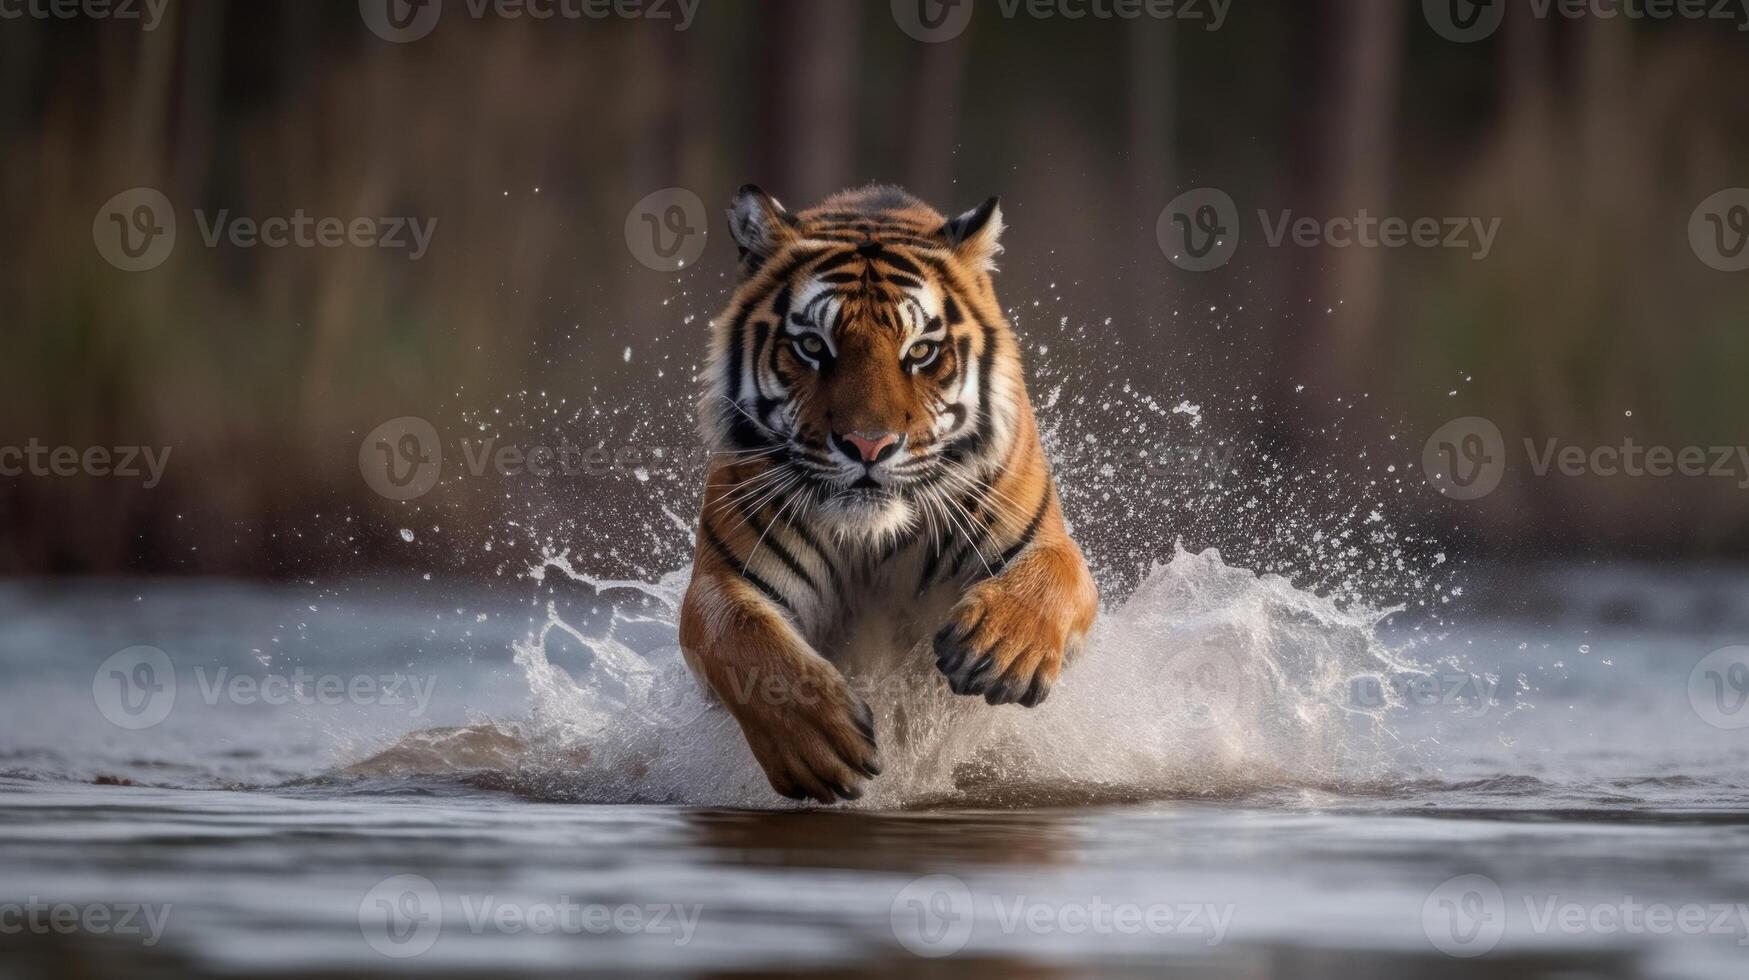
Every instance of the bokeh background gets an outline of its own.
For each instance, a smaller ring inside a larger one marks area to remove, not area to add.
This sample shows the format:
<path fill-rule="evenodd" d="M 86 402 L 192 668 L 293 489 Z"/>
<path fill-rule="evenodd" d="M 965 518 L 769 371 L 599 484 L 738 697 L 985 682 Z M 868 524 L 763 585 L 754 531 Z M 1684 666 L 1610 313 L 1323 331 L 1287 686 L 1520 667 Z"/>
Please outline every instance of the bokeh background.
<path fill-rule="evenodd" d="M 1382 463 L 1414 476 L 1391 490 L 1392 504 L 1475 556 L 1717 558 L 1749 553 L 1749 494 L 1735 478 L 1532 477 L 1521 440 L 1579 446 L 1749 444 L 1749 275 L 1709 267 L 1688 237 L 1697 204 L 1749 180 L 1749 36 L 1738 21 L 1545 16 L 1514 2 L 1491 37 L 1459 44 L 1434 27 L 1435 6 L 1407 0 L 1233 0 L 1217 26 L 1208 0 L 1166 17 L 1075 18 L 977 0 L 962 32 L 940 42 L 916 39 L 887 0 L 704 0 L 683 29 L 673 0 L 668 19 L 472 16 L 465 0 L 448 0 L 434 29 L 406 43 L 384 39 L 352 0 L 170 0 L 154 29 L 116 19 L 27 17 L 0 21 L 0 364 L 0 445 L 171 446 L 161 485 L 110 477 L 0 477 L 0 573 L 158 572 L 284 575 L 395 564 L 405 511 L 360 478 L 359 441 L 384 419 L 415 415 L 464 432 L 504 422 L 612 450 L 636 440 L 686 441 L 685 388 L 734 265 L 720 213 L 740 183 L 757 182 L 794 206 L 863 181 L 899 182 L 947 211 L 1001 195 L 1009 223 L 1001 289 L 1025 332 L 1063 366 L 1203 406 L 1245 444 L 1320 462 L 1319 481 L 1372 480 Z M 379 249 L 205 246 L 193 213 L 263 216 L 399 216 L 439 222 L 427 255 Z M 1499 220 L 1487 258 L 1466 249 L 1267 247 L 1254 212 Z M 1497 491 L 1480 501 L 1446 500 L 1419 475 L 1422 444 L 1441 424 L 1466 415 L 1494 421 L 1517 460 Z M 1231 263 L 1200 274 L 1174 265 L 1155 232 L 1167 202 L 1195 187 L 1218 187 L 1238 202 L 1246 235 Z M 94 244 L 94 219 L 116 194 L 158 188 L 176 207 L 180 237 L 167 262 L 144 273 L 114 268 Z M 710 216 L 702 256 L 680 272 L 648 269 L 627 245 L 638 202 L 668 187 L 696 193 Z M 473 483 L 423 500 L 421 526 L 505 523 L 525 507 L 520 486 Z M 618 472 L 568 488 L 563 504 L 584 513 L 647 492 L 641 477 Z M 466 548 L 457 565 L 492 565 L 490 552 Z"/>

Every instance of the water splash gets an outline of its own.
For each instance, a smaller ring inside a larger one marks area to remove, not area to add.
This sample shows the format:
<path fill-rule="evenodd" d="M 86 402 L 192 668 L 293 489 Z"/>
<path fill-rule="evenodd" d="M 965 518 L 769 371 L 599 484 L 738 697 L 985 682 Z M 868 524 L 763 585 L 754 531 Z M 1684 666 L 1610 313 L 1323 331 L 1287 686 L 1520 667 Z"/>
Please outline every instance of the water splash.
<path fill-rule="evenodd" d="M 1293 587 L 1286 579 L 1227 566 L 1213 550 L 1195 554 L 1179 549 L 1168 563 L 1155 566 L 1132 595 L 1103 614 L 1084 654 L 1069 668 L 1050 700 L 1038 708 L 996 707 L 950 694 L 925 650 L 917 651 L 915 670 L 851 680 L 876 710 L 886 770 L 858 806 L 885 807 L 942 804 L 1009 804 L 1191 796 L 1230 797 L 1273 787 L 1343 788 L 1378 779 L 1388 764 L 1387 704 L 1360 708 L 1348 702 L 1354 679 L 1409 668 L 1375 638 L 1381 611 L 1346 608 Z M 605 583 L 571 569 L 568 560 L 548 560 L 543 566 L 584 587 L 637 588 L 652 601 L 652 613 L 616 612 L 608 629 L 593 636 L 566 623 L 550 604 L 546 623 L 516 648 L 516 662 L 528 679 L 533 710 L 516 726 L 482 725 L 435 738 L 463 755 L 487 759 L 482 781 L 538 798 L 590 802 L 660 802 L 736 806 L 789 805 L 769 790 L 731 717 L 697 688 L 674 645 L 676 597 L 686 575 L 678 571 L 653 584 Z M 405 763 L 430 764 L 429 756 L 393 752 L 351 770 L 360 775 L 408 775 Z M 588 663 L 576 672 L 556 666 L 548 651 L 566 640 L 589 651 Z M 636 626 L 640 641 L 621 635 Z"/>
<path fill-rule="evenodd" d="M 1170 796 L 1227 796 L 1273 787 L 1340 788 L 1371 784 L 1388 773 L 1395 738 L 1386 717 L 1396 705 L 1395 684 L 1375 684 L 1387 697 L 1362 705 L 1353 696 L 1355 681 L 1416 672 L 1415 665 L 1380 642 L 1376 627 L 1401 606 L 1438 617 L 1450 573 L 1436 544 L 1391 521 L 1392 502 L 1413 488 L 1391 445 L 1357 450 L 1334 422 L 1318 428 L 1344 456 L 1356 453 L 1373 475 L 1355 481 L 1349 459 L 1297 457 L 1256 435 L 1263 402 L 1213 391 L 1153 395 L 1074 356 L 1094 335 L 1063 317 L 1061 355 L 1040 344 L 1034 360 L 1041 428 L 1074 533 L 1088 555 L 1108 604 L 1084 653 L 1040 709 L 999 708 L 952 695 L 924 649 L 891 676 L 850 678 L 876 712 L 884 769 L 859 806 L 1041 802 Z M 771 792 L 732 718 L 698 689 L 674 643 L 687 570 L 652 573 L 688 553 L 698 481 L 678 478 L 647 486 L 625 512 L 568 508 L 519 530 L 539 555 L 529 575 L 548 596 L 546 621 L 514 651 L 529 688 L 530 715 L 509 724 L 495 720 L 445 735 L 456 745 L 515 746 L 513 764 L 482 770 L 482 781 L 541 798 L 603 802 L 662 801 L 741 806 L 788 805 Z M 609 610 L 605 628 L 579 629 L 555 600 L 581 589 Z M 582 558 L 554 544 L 564 540 L 599 540 L 603 545 Z M 397 773 L 370 760 L 357 772 Z M 679 417 L 669 411 L 637 414 L 639 419 Z M 559 646 L 582 652 L 575 666 Z"/>

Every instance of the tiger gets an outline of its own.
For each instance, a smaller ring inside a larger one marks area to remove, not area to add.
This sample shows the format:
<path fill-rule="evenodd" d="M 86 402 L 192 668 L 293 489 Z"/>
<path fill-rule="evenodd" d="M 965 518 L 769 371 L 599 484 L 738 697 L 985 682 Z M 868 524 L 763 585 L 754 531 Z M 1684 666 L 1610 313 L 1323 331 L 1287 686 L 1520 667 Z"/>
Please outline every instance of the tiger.
<path fill-rule="evenodd" d="M 1025 386 L 1020 343 L 997 300 L 993 280 L 1005 222 L 996 197 L 950 219 L 898 187 L 875 185 L 839 193 L 797 214 L 753 184 L 738 191 L 727 214 L 738 257 L 738 279 L 726 310 L 711 322 L 698 422 L 710 453 L 691 576 L 680 609 L 679 643 L 689 670 L 730 712 L 773 790 L 785 798 L 827 804 L 858 799 L 882 769 L 874 713 L 849 682 L 874 659 L 928 661 L 953 694 L 1030 707 L 1042 703 L 1086 641 L 1098 608 L 1098 592 L 1082 551 L 1070 536 Z"/>

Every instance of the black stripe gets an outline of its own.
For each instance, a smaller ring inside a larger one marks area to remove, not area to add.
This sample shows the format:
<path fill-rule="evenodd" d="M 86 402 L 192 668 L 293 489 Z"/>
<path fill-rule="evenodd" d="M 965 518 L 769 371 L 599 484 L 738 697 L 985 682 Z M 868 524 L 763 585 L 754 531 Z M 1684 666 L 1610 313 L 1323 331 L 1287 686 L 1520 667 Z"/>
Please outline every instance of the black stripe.
<path fill-rule="evenodd" d="M 760 320 L 754 324 L 754 339 L 752 351 L 752 375 L 755 394 L 759 402 L 765 402 L 767 398 L 763 385 L 760 380 L 758 368 L 759 362 L 759 352 L 765 349 L 768 338 L 774 325 L 766 321 Z M 765 418 L 762 411 L 757 413 L 762 424 Z"/>
<path fill-rule="evenodd" d="M 846 250 L 824 260 L 813 271 L 813 275 L 818 276 L 842 268 L 853 263 L 861 261 L 862 257 L 854 250 Z"/>
<path fill-rule="evenodd" d="M 844 595 L 845 591 L 844 583 L 840 572 L 820 543 L 807 529 L 804 524 L 794 524 L 793 530 L 799 540 L 816 553 L 831 580 L 835 594 Z"/>
<path fill-rule="evenodd" d="M 928 231 L 930 226 L 923 222 L 897 214 L 882 212 L 831 211 L 808 213 L 807 218 L 807 227 L 812 230 L 816 222 L 826 224 L 843 223 L 870 222 L 917 231 Z"/>
<path fill-rule="evenodd" d="M 879 235 L 881 245 L 895 245 L 917 249 L 938 249 L 942 247 L 940 242 L 910 235 L 880 231 L 874 233 Z M 827 232 L 810 232 L 808 237 L 815 240 L 859 245 L 868 243 L 869 233 L 839 232 L 825 231 Z"/>
<path fill-rule="evenodd" d="M 880 255 L 880 259 L 886 263 L 912 276 L 920 278 L 924 275 L 922 268 L 901 254 L 888 250 L 883 250 Z"/>
<path fill-rule="evenodd" d="M 960 501 L 962 508 L 967 510 L 976 536 L 971 537 L 953 552 L 953 560 L 947 570 L 947 578 L 957 578 L 975 550 L 981 563 L 984 563 L 982 550 L 978 547 L 989 537 L 990 527 L 988 523 L 977 519 L 988 514 L 990 499 L 988 495 L 977 497 L 975 508 L 965 506 L 972 501 L 973 491 L 969 491 Z"/>
<path fill-rule="evenodd" d="M 744 307 L 737 314 L 730 328 L 728 355 L 725 360 L 726 364 L 727 393 L 730 401 L 738 403 L 740 399 L 741 372 L 743 367 L 745 326 L 748 315 L 748 308 Z"/>
<path fill-rule="evenodd" d="M 757 575 L 744 567 L 744 563 L 737 559 L 725 543 L 707 526 L 705 531 L 708 542 L 719 556 L 730 568 L 756 588 L 770 600 L 784 608 L 793 617 L 797 616 L 795 611 L 783 594 Z"/>
<path fill-rule="evenodd" d="M 1010 563 L 1032 542 L 1040 526 L 1054 492 L 1054 485 L 1047 479 L 1043 496 L 1036 512 L 1018 541 L 1003 553 L 995 570 L 999 573 Z"/>
<path fill-rule="evenodd" d="M 745 354 L 745 326 L 751 315 L 778 289 L 788 290 L 788 280 L 801 267 L 825 254 L 825 250 L 811 249 L 798 254 L 746 298 L 737 311 L 731 326 L 730 343 L 727 360 L 727 389 L 730 400 L 739 403 L 741 397 L 740 374 Z"/>
<path fill-rule="evenodd" d="M 951 443 L 943 451 L 944 457 L 952 461 L 960 461 L 980 453 L 994 433 L 994 415 L 989 396 L 996 348 L 997 333 L 994 327 L 978 309 L 969 306 L 974 320 L 979 326 L 984 342 L 979 361 L 980 405 L 971 432 L 964 438 Z M 950 304 L 954 299 L 954 294 L 966 292 L 957 275 L 945 262 L 932 256 L 920 256 L 921 260 L 928 264 L 942 281 L 944 295 Z M 953 303 L 948 309 L 950 320 L 958 310 L 958 303 Z"/>
<path fill-rule="evenodd" d="M 766 523 L 761 535 L 761 543 L 770 547 L 787 568 L 811 590 L 817 595 L 821 595 L 819 587 L 792 553 L 785 547 L 773 532 L 777 515 L 774 513 L 772 520 Z M 743 515 L 751 527 L 759 522 L 759 513 L 748 508 L 746 502 L 737 502 L 737 508 Z M 785 497 L 783 501 L 787 504 L 794 497 Z M 750 554 L 749 563 L 754 555 Z"/>
<path fill-rule="evenodd" d="M 941 548 L 941 542 L 938 540 L 933 543 L 937 546 L 932 550 L 919 578 L 917 592 L 920 596 L 934 581 L 937 569 L 946 549 Z"/>

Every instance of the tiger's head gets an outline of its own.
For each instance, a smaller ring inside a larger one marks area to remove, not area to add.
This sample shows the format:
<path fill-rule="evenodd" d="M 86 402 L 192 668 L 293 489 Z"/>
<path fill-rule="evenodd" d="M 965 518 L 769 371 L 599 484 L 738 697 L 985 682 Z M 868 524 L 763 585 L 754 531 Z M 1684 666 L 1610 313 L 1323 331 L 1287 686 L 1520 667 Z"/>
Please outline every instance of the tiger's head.
<path fill-rule="evenodd" d="M 997 302 L 991 277 L 1004 223 L 995 198 L 950 220 L 897 188 L 873 187 L 838 194 L 810 210 L 793 213 L 752 185 L 742 188 L 729 212 L 730 231 L 741 252 L 741 279 L 727 311 L 715 321 L 702 418 L 712 448 L 749 482 L 758 478 L 774 493 L 797 494 L 800 506 L 842 534 L 892 535 L 917 524 L 943 495 L 962 494 L 984 482 L 1000 463 L 1026 405 L 1015 340 Z"/>

